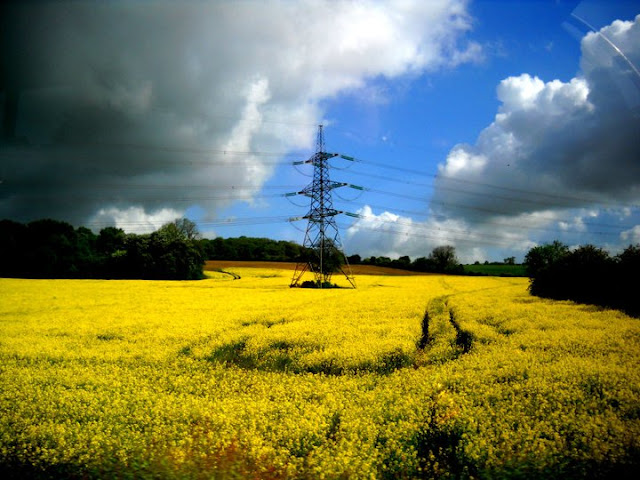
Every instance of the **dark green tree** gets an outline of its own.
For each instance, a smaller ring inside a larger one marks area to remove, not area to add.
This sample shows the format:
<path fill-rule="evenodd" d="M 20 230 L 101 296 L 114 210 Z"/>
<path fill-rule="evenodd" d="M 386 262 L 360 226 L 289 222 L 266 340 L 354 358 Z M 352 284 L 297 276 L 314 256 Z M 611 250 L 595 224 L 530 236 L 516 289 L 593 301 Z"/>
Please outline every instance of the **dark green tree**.
<path fill-rule="evenodd" d="M 203 270 L 204 260 L 198 239 L 199 233 L 195 224 L 187 219 L 178 219 L 173 222 L 164 225 L 149 236 L 149 249 L 153 262 L 146 270 L 145 276 L 149 278 L 170 279 L 199 279 L 203 277 Z"/>
<path fill-rule="evenodd" d="M 96 248 L 99 253 L 106 256 L 111 256 L 114 252 L 123 250 L 125 246 L 126 236 L 125 232 L 122 229 L 111 226 L 101 229 L 96 240 Z"/>
<path fill-rule="evenodd" d="M 509 265 L 514 265 L 515 263 L 515 258 L 516 257 L 512 256 L 504 259 L 504 264 Z"/>
<path fill-rule="evenodd" d="M 391 262 L 391 266 L 402 269 L 409 269 L 411 266 L 411 260 L 409 256 L 402 256 L 397 259 L 398 260 L 394 260 Z"/>
<path fill-rule="evenodd" d="M 525 256 L 531 278 L 530 291 L 533 295 L 556 299 L 563 299 L 621 309 L 632 315 L 640 315 L 640 301 L 637 294 L 637 287 L 631 279 L 635 278 L 640 267 L 640 246 L 630 246 L 613 259 L 603 248 L 592 245 L 581 246 L 572 251 L 558 242 L 540 247 L 535 247 Z"/>
<path fill-rule="evenodd" d="M 435 272 L 442 273 L 461 273 L 462 268 L 456 256 L 455 247 L 448 245 L 435 247 L 427 258 L 433 266 Z"/>
<path fill-rule="evenodd" d="M 620 301 L 617 306 L 623 309 L 633 316 L 640 316 L 640 297 L 637 292 L 637 281 L 640 275 L 640 244 L 636 245 L 630 245 L 620 254 L 615 258 L 616 266 L 615 273 L 613 277 L 615 281 L 614 287 Z"/>
<path fill-rule="evenodd" d="M 360 255 L 356 254 L 349 256 L 347 259 L 350 265 L 357 265 L 361 263 L 362 263 L 362 259 Z"/>
<path fill-rule="evenodd" d="M 613 279 L 613 260 L 604 249 L 588 244 L 577 248 L 566 255 L 562 261 L 556 264 L 552 271 L 561 283 L 558 290 L 563 292 L 561 297 L 584 303 L 591 303 L 606 305 L 611 295 L 611 289 Z"/>
<path fill-rule="evenodd" d="M 100 258 L 96 251 L 97 236 L 89 229 L 85 227 L 78 227 L 76 231 L 75 262 L 76 274 L 81 277 L 93 277 L 98 275 L 100 262 Z"/>
<path fill-rule="evenodd" d="M 27 276 L 32 276 L 48 278 L 67 277 L 77 276 L 76 232 L 71 224 L 65 222 L 49 219 L 35 220 L 28 224 L 27 243 L 25 251 L 25 269 Z"/>
<path fill-rule="evenodd" d="M 28 231 L 26 226 L 20 223 L 9 220 L 0 220 L 0 275 L 5 276 L 19 276 L 24 271 L 25 265 L 25 249 L 28 238 Z"/>
<path fill-rule="evenodd" d="M 434 271 L 435 268 L 432 260 L 426 257 L 419 257 L 412 262 L 411 267 L 414 271 L 427 272 Z"/>
<path fill-rule="evenodd" d="M 376 261 L 376 265 L 381 266 L 386 266 L 386 267 L 390 266 L 392 261 L 390 257 L 384 256 L 379 256 Z"/>
<path fill-rule="evenodd" d="M 174 220 L 173 224 L 183 237 L 184 238 L 190 241 L 200 240 L 202 237 L 198 229 L 197 224 L 189 219 L 185 218 L 181 218 Z"/>
<path fill-rule="evenodd" d="M 534 247 L 526 254 L 524 262 L 528 277 L 536 277 L 539 273 L 560 261 L 569 253 L 569 248 L 564 244 L 556 240 L 550 244 L 546 244 Z"/>

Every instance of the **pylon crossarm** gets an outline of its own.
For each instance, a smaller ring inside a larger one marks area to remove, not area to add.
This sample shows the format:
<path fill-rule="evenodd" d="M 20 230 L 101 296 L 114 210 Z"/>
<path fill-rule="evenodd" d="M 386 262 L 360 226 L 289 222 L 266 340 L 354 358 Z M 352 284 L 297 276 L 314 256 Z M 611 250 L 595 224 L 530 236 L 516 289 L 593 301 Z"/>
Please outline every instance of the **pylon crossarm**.
<path fill-rule="evenodd" d="M 338 153 L 318 152 L 315 156 L 315 160 L 322 159 L 320 160 L 325 160 L 339 156 L 339 154 Z"/>
<path fill-rule="evenodd" d="M 322 212 L 316 212 L 308 214 L 300 218 L 307 219 L 314 221 L 319 221 L 322 219 L 332 217 L 342 213 L 344 212 L 336 210 L 330 210 L 332 211 Z"/>

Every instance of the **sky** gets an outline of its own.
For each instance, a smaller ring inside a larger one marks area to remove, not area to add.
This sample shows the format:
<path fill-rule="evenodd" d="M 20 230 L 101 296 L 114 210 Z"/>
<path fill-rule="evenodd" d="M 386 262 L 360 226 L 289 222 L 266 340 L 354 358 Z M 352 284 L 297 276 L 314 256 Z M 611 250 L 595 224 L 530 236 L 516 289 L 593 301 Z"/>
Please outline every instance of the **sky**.
<path fill-rule="evenodd" d="M 207 238 L 254 236 L 303 242 L 309 197 L 285 195 L 300 191 L 312 181 L 313 166 L 299 163 L 314 155 L 320 124 L 326 152 L 342 154 L 329 160 L 331 180 L 347 184 L 331 191 L 344 252 L 364 256 L 427 256 L 435 246 L 453 245 L 461 262 L 498 261 L 513 256 L 520 262 L 531 247 L 558 239 L 571 247 L 591 243 L 615 253 L 640 241 L 640 9 L 637 1 L 474 1 L 450 0 L 381 2 L 369 1 L 214 1 L 156 2 L 139 0 L 104 2 L 8 2 L 0 6 L 0 98 L 2 129 L 0 144 L 0 217 L 22 222 L 51 217 L 95 230 L 114 225 L 132 233 L 146 233 L 180 216 L 193 219 Z"/>

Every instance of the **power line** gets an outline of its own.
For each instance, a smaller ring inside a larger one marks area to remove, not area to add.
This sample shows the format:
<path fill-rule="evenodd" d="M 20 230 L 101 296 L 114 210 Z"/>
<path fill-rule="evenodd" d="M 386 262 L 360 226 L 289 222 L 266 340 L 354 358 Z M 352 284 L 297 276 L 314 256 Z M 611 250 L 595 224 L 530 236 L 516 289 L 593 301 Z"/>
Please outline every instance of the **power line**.
<path fill-rule="evenodd" d="M 383 224 L 388 226 L 373 226 L 360 223 L 340 224 L 340 228 L 365 230 L 406 237 L 435 239 L 440 240 L 444 238 L 458 243 L 475 244 L 482 244 L 507 247 L 512 246 L 509 242 L 500 235 L 496 235 L 484 232 L 474 231 L 470 229 L 458 229 L 447 227 L 424 225 L 417 223 L 394 220 L 385 220 L 378 217 L 358 214 L 347 214 L 351 217 L 363 220 L 375 219 L 377 224 Z M 306 218 L 283 215 L 279 216 L 249 217 L 231 217 L 203 222 L 199 222 L 200 226 L 219 228 L 283 223 L 292 223 Z M 130 221 L 126 222 L 116 222 L 120 226 L 149 226 L 154 223 L 150 221 Z M 111 226 L 113 221 L 95 221 L 87 223 L 89 227 Z M 612 235 L 616 232 L 589 232 L 593 233 L 601 233 L 605 235 Z M 408 227 L 412 230 L 402 230 L 394 227 Z M 429 234 L 428 231 L 438 232 L 442 235 Z M 564 231 L 563 233 L 582 233 L 576 232 Z"/>
<path fill-rule="evenodd" d="M 175 188 L 196 189 L 206 189 L 214 191 L 232 190 L 233 195 L 202 195 L 186 194 L 179 198 L 170 199 L 140 195 L 142 201 L 160 201 L 193 202 L 201 200 L 218 201 L 250 200 L 282 197 L 288 194 L 259 194 L 252 191 L 288 189 L 296 187 L 283 185 L 258 187 L 232 186 L 183 185 L 100 184 L 91 185 L 91 188 L 133 188 L 141 190 L 157 191 Z M 480 212 L 492 215 L 510 215 L 511 211 L 498 209 L 430 200 L 425 197 L 385 190 L 359 187 L 358 189 L 388 196 L 451 208 L 456 208 Z M 500 186 L 449 177 L 443 177 L 446 179 L 469 184 L 565 200 L 587 200 L 583 198 L 555 195 L 551 195 L 546 193 Z M 217 150 L 185 149 L 165 147 L 156 147 L 171 152 L 206 153 L 214 152 L 224 155 L 253 155 L 274 156 L 284 154 L 281 152 L 237 151 Z M 544 205 L 558 206 L 550 202 L 476 192 L 440 186 L 443 189 L 470 195 L 481 195 L 488 198 Z M 437 180 L 438 176 L 426 172 L 343 156 L 341 158 L 392 170 L 430 177 Z M 426 187 L 431 185 L 410 179 L 402 179 L 351 170 L 346 173 L 400 183 Z M 550 231 L 558 233 L 583 233 L 572 229 L 555 229 L 491 222 L 496 225 L 519 228 Z M 99 196 L 88 192 L 76 192 L 65 195 L 65 199 L 72 201 L 78 199 L 93 198 L 113 201 L 112 197 Z M 615 225 L 598 222 L 583 222 L 586 227 L 595 227 L 614 228 L 619 230 L 633 228 L 633 225 Z M 59 192 L 45 193 L 40 192 L 28 195 L 31 199 L 47 199 L 53 196 L 60 196 Z M 590 231 L 589 234 L 602 235 L 614 235 L 620 232 L 596 232 Z M 392 208 L 392 211 L 423 214 L 414 210 L 403 210 Z M 217 164 L 235 168 L 238 163 L 224 162 Z M 147 149 L 146 146 L 128 144 L 118 146 L 126 146 L 134 148 Z M 210 160 L 202 163 L 208 165 L 217 165 Z M 295 166 L 307 163 L 308 162 L 293 162 Z M 271 164 L 282 164 L 282 161 L 275 161 Z M 351 184 L 343 184 L 350 187 L 358 187 Z M 351 200 L 342 198 L 346 203 Z M 10 180 L 4 186 L 11 185 Z M 615 203 L 616 208 L 621 206 Z"/>
<path fill-rule="evenodd" d="M 510 215 L 509 211 L 486 208 L 469 205 L 447 202 L 443 202 L 432 200 L 427 200 L 425 204 L 434 205 L 440 205 L 449 208 L 477 211 L 493 215 Z M 389 207 L 360 203 L 359 206 L 369 205 L 371 207 L 387 210 L 391 213 L 397 212 L 423 216 L 434 216 L 437 214 L 427 213 L 423 211 L 399 209 L 395 207 Z M 622 229 L 630 229 L 636 225 L 620 224 L 612 224 L 600 222 L 584 222 L 584 225 L 598 227 Z M 374 191 L 384 195 L 393 196 L 401 195 L 396 193 L 374 189 L 364 189 L 368 191 Z M 420 198 L 403 194 L 401 198 L 408 198 L 418 200 Z M 353 204 L 355 202 L 339 197 L 343 202 Z M 500 222 L 493 221 L 484 223 L 494 223 L 501 226 Z M 512 226 L 514 223 L 510 223 L 501 225 Z"/>
<path fill-rule="evenodd" d="M 86 199 L 101 200 L 114 202 L 126 200 L 127 201 L 136 201 L 163 202 L 167 203 L 174 202 L 187 202 L 202 201 L 206 200 L 210 201 L 217 200 L 248 200 L 284 197 L 284 194 L 263 194 L 259 195 L 249 194 L 227 195 L 184 195 L 180 197 L 173 197 L 170 199 L 163 197 L 149 197 L 142 194 L 137 196 L 129 195 L 124 199 L 111 195 L 97 195 L 88 192 L 86 193 L 72 193 L 66 194 L 62 198 L 58 193 L 46 194 L 30 194 L 24 196 L 34 200 L 49 200 L 54 196 L 56 201 L 62 200 L 69 201 L 73 201 Z"/>
<path fill-rule="evenodd" d="M 546 201 L 538 199 L 521 198 L 512 196 L 506 196 L 494 194 L 487 194 L 487 192 L 479 192 L 460 189 L 439 185 L 437 189 L 448 191 L 487 198 L 497 199 L 516 202 L 555 206 L 558 204 L 550 201 L 551 200 Z M 431 188 L 435 188 L 433 184 L 428 184 L 411 180 L 406 180 L 363 172 L 357 172 L 351 171 L 350 174 L 383 180 L 389 182 L 401 183 L 403 184 L 421 186 Z"/>
<path fill-rule="evenodd" d="M 94 184 L 91 188 L 132 188 L 146 190 L 159 190 L 181 188 L 189 190 L 196 189 L 204 189 L 214 191 L 232 191 L 234 195 L 206 195 L 190 193 L 168 199 L 164 197 L 150 196 L 142 194 L 135 196 L 136 199 L 147 201 L 161 201 L 192 202 L 202 200 L 208 201 L 223 200 L 223 201 L 261 199 L 288 197 L 292 194 L 278 194 L 255 193 L 256 187 L 232 185 L 228 186 L 190 185 L 185 184 L 177 185 L 111 184 Z M 428 200 L 426 198 L 378 189 L 371 189 L 348 184 L 344 184 L 360 191 L 370 191 L 379 194 L 418 201 L 422 203 L 440 205 L 450 208 L 455 208 L 476 211 L 493 215 L 509 215 L 508 211 L 480 207 L 468 205 Z M 96 195 L 93 191 L 67 193 L 64 198 L 69 201 L 90 198 L 95 199 L 114 200 L 111 196 Z M 430 216 L 423 211 L 411 210 L 375 205 L 369 205 L 373 207 L 387 210 L 391 213 L 399 212 L 413 215 Z M 623 229 L 631 229 L 634 225 L 619 224 L 615 225 L 601 222 L 584 222 L 584 226 Z M 562 233 L 566 232 L 567 230 L 522 226 L 512 223 L 507 224 L 493 221 L 488 223 L 504 226 L 552 231 Z M 46 193 L 38 192 L 36 193 L 22 194 L 32 199 L 47 199 L 53 196 L 60 198 L 59 192 Z M 262 186 L 259 190 L 278 190 L 296 188 L 292 185 Z M 340 200 L 346 203 L 355 203 L 352 200 L 339 196 Z M 610 234 L 607 232 L 588 232 L 596 234 Z"/>
<path fill-rule="evenodd" d="M 638 208 L 636 204 L 610 202 L 606 200 L 584 197 L 553 194 L 546 192 L 510 187 L 472 180 L 434 174 L 420 170 L 396 166 L 374 161 L 338 154 L 338 158 L 352 162 L 439 180 L 443 180 L 506 191 L 515 193 L 533 195 L 537 197 L 547 197 L 548 201 L 537 199 L 526 199 L 515 197 L 508 197 L 482 192 L 476 192 L 438 185 L 439 189 L 505 200 L 550 205 L 555 205 L 552 200 L 593 204 L 603 204 L 615 207 L 623 206 Z M 151 145 L 146 145 L 131 143 L 106 143 L 73 144 L 71 149 L 83 146 L 90 147 L 126 148 L 140 150 L 161 151 L 171 153 L 181 153 L 203 155 L 215 155 L 214 158 L 240 156 L 285 157 L 302 156 L 298 153 L 288 152 L 249 150 L 205 149 Z M 153 164 L 199 164 L 207 166 L 234 168 L 244 166 L 236 162 L 205 160 L 193 160 L 152 158 Z M 364 172 L 350 171 L 346 173 L 393 182 L 429 187 L 435 186 L 412 180 L 395 178 Z M 280 159 L 269 161 L 263 159 L 259 164 L 269 166 L 282 165 L 288 163 Z M 5 152 L 0 154 L 0 158 L 15 154 L 18 152 Z M 65 147 L 51 147 L 55 150 L 64 151 Z M 293 162 L 299 165 L 308 162 Z M 31 147 L 39 150 L 43 147 Z M 67 159 L 71 162 L 78 159 Z M 41 152 L 37 151 L 30 153 L 35 154 Z M 117 162 L 112 163 L 117 166 Z"/>
<path fill-rule="evenodd" d="M 286 223 L 290 221 L 291 217 L 282 215 L 280 216 L 250 217 L 230 217 L 217 220 L 198 222 L 200 226 L 214 227 L 235 226 L 257 225 L 273 223 Z M 127 221 L 123 222 L 119 221 L 117 225 L 126 226 L 146 226 L 152 224 L 152 221 Z M 101 226 L 111 226 L 115 222 L 109 221 L 93 221 L 86 224 L 88 226 L 98 227 Z"/>
<path fill-rule="evenodd" d="M 288 193 L 257 194 L 252 192 L 240 193 L 244 190 L 251 190 L 251 187 L 211 187 L 210 190 L 225 190 L 238 191 L 232 195 L 216 195 L 186 194 L 181 197 L 173 197 L 169 200 L 165 197 L 149 196 L 142 194 L 134 196 L 127 195 L 127 199 L 150 202 L 171 202 L 188 203 L 200 201 L 245 201 L 259 199 L 287 198 L 289 200 L 292 195 L 296 195 L 300 192 Z M 379 193 L 384 195 L 410 199 L 428 203 L 487 213 L 493 215 L 500 214 L 505 215 L 509 212 L 466 205 L 432 201 L 409 195 L 375 189 L 369 189 L 362 187 L 360 191 L 369 191 Z M 67 202 L 88 199 L 114 201 L 114 197 L 105 195 L 97 195 L 93 192 L 79 192 L 66 194 L 62 199 L 57 193 L 39 193 L 24 195 L 34 200 L 47 200 L 55 196 L 59 199 Z M 384 210 L 392 214 L 401 213 L 425 217 L 434 216 L 442 216 L 431 212 L 403 209 L 381 205 L 360 203 L 342 197 L 338 197 L 342 202 L 362 207 L 367 206 Z M 492 221 L 483 223 L 521 229 L 547 231 L 557 233 L 585 233 L 568 228 L 563 229 L 557 228 L 526 226 L 511 222 L 507 223 Z M 586 227 L 616 228 L 618 232 L 596 232 L 590 230 L 589 234 L 602 235 L 614 235 L 621 230 L 633 228 L 635 226 L 622 224 L 618 225 L 599 222 L 583 222 Z M 288 186 L 273 187 L 274 189 L 287 188 Z M 157 189 L 153 186 L 148 187 L 152 189 Z"/>
<path fill-rule="evenodd" d="M 442 202 L 407 194 L 402 194 L 395 192 L 385 190 L 362 187 L 350 184 L 344 184 L 347 186 L 361 190 L 382 194 L 383 195 L 406 199 L 422 202 L 426 204 L 432 204 L 441 205 L 450 208 L 452 207 L 457 208 L 473 210 L 491 214 L 510 215 L 511 211 L 500 210 L 446 202 Z M 601 226 L 615 228 L 633 228 L 633 225 L 616 225 L 592 222 L 589 222 L 589 225 Z M 343 199 L 343 201 L 349 201 Z"/>
<path fill-rule="evenodd" d="M 222 185 L 205 185 L 183 184 L 166 185 L 132 184 L 126 183 L 120 184 L 98 183 L 91 184 L 91 188 L 106 189 L 110 188 L 155 191 L 174 189 L 196 190 L 201 189 L 212 191 L 228 191 L 235 192 L 235 195 L 206 195 L 187 193 L 179 197 L 168 198 L 164 197 L 152 197 L 142 194 L 135 197 L 144 199 L 149 201 L 156 200 L 176 201 L 180 202 L 202 200 L 241 200 L 275 198 L 290 194 L 277 194 L 255 193 L 264 190 L 289 190 L 294 189 L 299 192 L 300 188 L 294 185 L 266 185 L 262 186 Z M 420 196 L 379 189 L 359 187 L 350 183 L 344 185 L 362 191 L 367 191 L 383 195 L 415 201 L 429 205 L 438 205 L 449 208 L 461 209 L 475 211 L 491 215 L 511 215 L 511 210 L 475 206 L 456 203 L 439 201 Z M 64 196 L 68 198 L 87 198 L 112 200 L 112 197 L 97 195 L 92 191 L 67 192 Z M 40 191 L 33 193 L 25 190 L 19 195 L 35 199 L 46 199 L 54 196 L 60 198 L 60 192 L 44 192 Z M 634 225 L 614 225 L 597 222 L 585 222 L 589 225 L 614 228 L 633 228 Z M 31 188 L 40 188 L 44 185 L 36 184 L 22 184 L 21 186 Z M 423 212 L 412 210 L 405 210 L 406 213 L 423 215 Z M 349 202 L 352 200 L 338 196 L 341 201 Z M 401 211 L 393 206 L 390 210 Z M 125 196 L 130 197 L 129 192 Z"/>
<path fill-rule="evenodd" d="M 427 235 L 423 232 L 431 230 L 451 235 L 458 235 L 473 236 L 475 240 L 490 239 L 501 239 L 502 235 L 496 235 L 474 231 L 470 229 L 458 229 L 447 227 L 436 226 L 398 220 L 385 220 L 373 215 L 369 216 L 360 214 L 347 214 L 351 217 L 366 220 L 374 219 L 378 223 L 392 226 L 405 226 L 411 228 L 411 231 L 401 230 L 390 228 L 373 227 L 356 223 L 349 225 L 345 228 L 354 228 L 363 229 L 398 235 L 411 236 L 421 238 L 441 238 L 441 236 Z M 279 216 L 251 217 L 231 217 L 205 222 L 199 222 L 200 226 L 221 227 L 231 227 L 293 222 L 306 219 L 303 217 L 297 217 L 289 215 L 281 215 Z M 565 230 L 557 230 L 540 227 L 528 227 L 511 224 L 498 224 L 496 225 L 518 228 L 551 231 L 557 233 L 580 234 L 584 232 Z M 153 223 L 148 221 L 138 222 L 118 222 L 118 225 L 129 226 L 145 226 Z M 96 221 L 86 224 L 90 226 L 108 226 L 114 223 L 109 221 L 101 222 Z M 620 232 L 589 232 L 590 234 L 603 235 L 615 235 Z M 485 243 L 497 244 L 493 240 Z"/>
<path fill-rule="evenodd" d="M 397 220 L 386 220 L 382 219 L 378 216 L 357 214 L 359 218 L 367 220 L 372 219 L 379 223 L 384 223 L 394 225 L 398 225 L 410 227 L 417 230 L 426 229 L 455 233 L 461 233 L 471 235 L 478 234 L 477 229 L 475 232 L 468 229 L 459 229 L 448 227 L 444 228 L 437 225 L 424 225 L 420 223 L 416 223 L 411 221 Z M 491 225 L 530 230 L 542 230 L 557 233 L 582 234 L 585 232 L 558 229 L 527 227 L 522 225 L 493 223 Z M 592 235 L 609 236 L 619 235 L 621 232 L 614 232 L 591 231 L 588 233 Z M 486 237 L 493 237 L 502 238 L 502 235 L 496 235 L 488 233 L 481 233 Z"/>
<path fill-rule="evenodd" d="M 534 230 L 555 233 L 583 234 L 584 232 L 579 230 L 545 227 L 539 227 L 519 224 L 511 222 L 507 223 L 494 221 L 482 222 L 483 225 L 492 225 L 500 227 L 516 228 L 526 230 Z M 393 207 L 377 205 L 365 203 L 345 202 L 357 206 L 363 207 L 367 206 L 385 211 L 392 214 L 402 213 L 415 216 L 441 218 L 448 219 L 450 218 L 443 215 L 435 214 L 431 212 L 424 212 L 413 210 L 398 209 Z M 590 227 L 594 226 L 597 227 L 614 228 L 620 230 L 628 229 L 634 227 L 626 225 L 616 225 L 603 223 L 585 222 L 584 225 Z M 590 231 L 589 234 L 602 235 L 619 235 L 621 231 L 599 232 Z M 378 221 L 382 221 L 379 216 L 373 216 L 369 218 L 374 218 Z M 395 223 L 395 221 L 387 221 L 387 223 Z"/>
<path fill-rule="evenodd" d="M 591 204 L 595 203 L 606 204 L 613 206 L 624 206 L 639 207 L 634 204 L 612 202 L 600 199 L 553 194 L 546 192 L 497 185 L 479 181 L 459 178 L 431 173 L 419 170 L 406 168 L 358 158 L 341 155 L 341 158 L 366 165 L 371 165 L 389 170 L 397 171 L 430 178 L 437 180 L 444 180 L 476 186 L 485 187 L 517 193 L 522 193 L 530 195 L 569 202 L 587 203 Z M 350 170 L 347 174 L 359 175 L 393 182 L 402 183 L 435 188 L 434 184 L 427 184 L 413 180 L 401 179 Z M 439 185 L 436 188 L 446 190 L 509 200 L 525 202 L 555 204 L 549 201 L 545 202 L 538 200 L 522 199 L 515 197 L 503 197 L 485 192 L 472 192 Z"/>

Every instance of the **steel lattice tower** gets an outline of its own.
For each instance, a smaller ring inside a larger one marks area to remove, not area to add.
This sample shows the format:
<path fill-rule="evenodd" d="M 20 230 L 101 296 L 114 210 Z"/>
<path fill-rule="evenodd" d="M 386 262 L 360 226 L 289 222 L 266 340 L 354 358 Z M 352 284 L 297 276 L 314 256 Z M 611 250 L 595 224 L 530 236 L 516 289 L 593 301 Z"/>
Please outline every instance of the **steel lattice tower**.
<path fill-rule="evenodd" d="M 306 271 L 311 271 L 314 275 L 315 281 L 320 287 L 331 280 L 332 274 L 338 271 L 343 273 L 352 286 L 356 287 L 353 276 L 342 246 L 337 225 L 334 217 L 341 213 L 333 208 L 331 191 L 346 184 L 330 181 L 328 159 L 339 155 L 324 152 L 323 126 L 319 124 L 316 146 L 316 152 L 308 161 L 300 163 L 310 163 L 314 166 L 313 182 L 298 193 L 310 197 L 310 208 L 308 212 L 303 218 L 308 219 L 308 223 L 303 244 L 309 251 L 310 257 L 298 263 L 291 282 L 291 287 L 299 286 L 299 282 Z"/>

